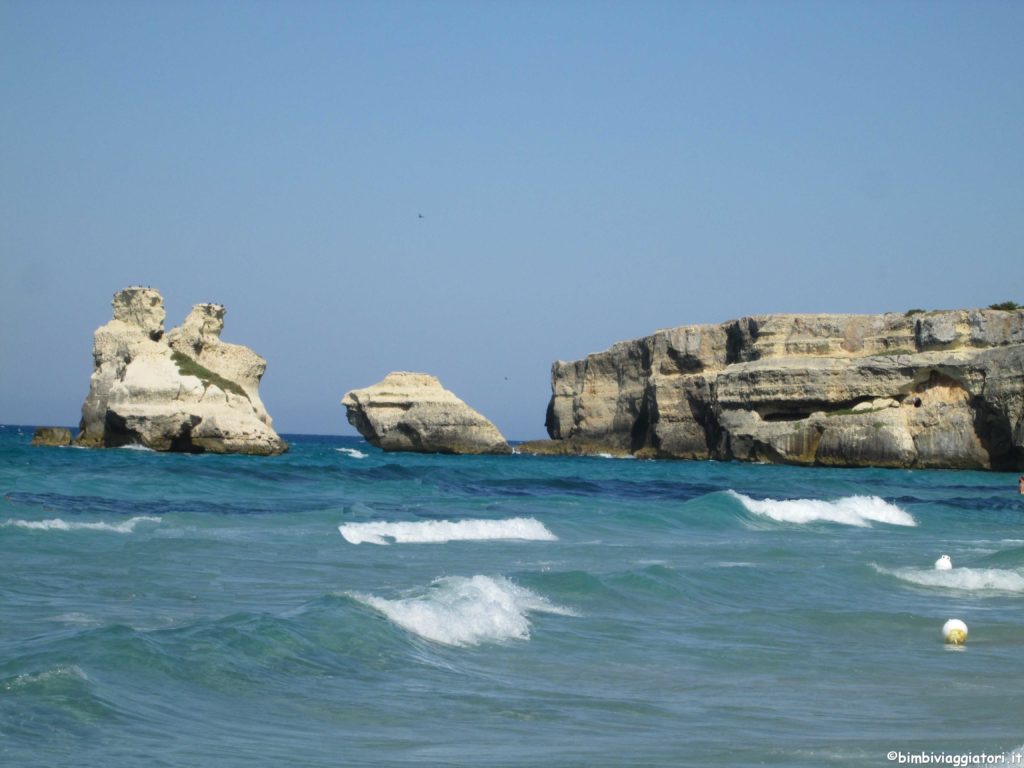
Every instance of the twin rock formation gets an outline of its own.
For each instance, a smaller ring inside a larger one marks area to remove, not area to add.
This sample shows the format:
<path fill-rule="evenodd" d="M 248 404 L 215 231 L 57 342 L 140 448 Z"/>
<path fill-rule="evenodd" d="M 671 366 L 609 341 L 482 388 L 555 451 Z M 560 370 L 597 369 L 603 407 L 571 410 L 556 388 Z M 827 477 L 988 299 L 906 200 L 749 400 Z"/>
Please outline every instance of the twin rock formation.
<path fill-rule="evenodd" d="M 523 451 L 555 453 L 617 453 L 659 458 L 738 460 L 809 465 L 958 468 L 1024 470 L 1024 310 L 960 310 L 922 313 L 870 315 L 771 315 L 745 318 L 716 325 L 683 326 L 619 344 L 579 361 L 554 363 L 546 426 L 552 441 L 523 445 Z"/>
<path fill-rule="evenodd" d="M 82 408 L 82 418 L 75 444 L 88 447 L 115 447 L 134 443 L 159 451 L 234 453 L 272 455 L 287 451 L 287 444 L 277 435 L 257 390 L 267 362 L 246 347 L 220 341 L 225 309 L 217 304 L 197 304 L 180 327 L 164 333 L 165 312 L 161 295 L 150 288 L 131 287 L 114 294 L 112 320 L 95 331 L 93 348 L 94 366 L 89 393 Z"/>
<path fill-rule="evenodd" d="M 225 308 L 216 304 L 197 304 L 181 326 L 164 333 L 165 311 L 161 295 L 151 288 L 131 287 L 116 293 L 113 300 L 113 319 L 95 331 L 93 349 L 94 369 L 75 444 L 86 447 L 114 447 L 137 444 L 158 451 L 232 453 L 272 455 L 287 451 L 287 445 L 277 434 L 257 391 L 267 362 L 246 347 L 220 341 Z M 425 374 L 393 373 L 372 387 L 350 392 L 344 397 L 349 419 L 371 443 L 386 450 L 453 453 L 511 453 L 511 449 L 496 427 L 442 386 L 436 378 Z M 32 441 L 39 445 L 67 445 L 72 441 L 69 429 L 40 428 Z"/>

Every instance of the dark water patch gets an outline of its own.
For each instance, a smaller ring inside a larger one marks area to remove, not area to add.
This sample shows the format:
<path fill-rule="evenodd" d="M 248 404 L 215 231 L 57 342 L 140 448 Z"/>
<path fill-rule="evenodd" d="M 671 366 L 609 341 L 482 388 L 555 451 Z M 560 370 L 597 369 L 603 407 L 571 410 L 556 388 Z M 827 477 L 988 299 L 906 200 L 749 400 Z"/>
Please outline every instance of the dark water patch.
<path fill-rule="evenodd" d="M 372 480 L 421 480 L 431 474 L 429 468 L 411 467 L 395 463 L 390 463 L 366 468 L 348 468 L 344 469 L 345 474 L 354 478 L 364 478 Z"/>
<path fill-rule="evenodd" d="M 593 462 L 598 471 L 589 477 L 577 473 L 523 472 L 522 469 L 551 469 L 549 464 L 527 465 L 512 460 L 489 457 L 456 457 L 445 463 L 437 457 L 414 456 L 406 463 L 392 462 L 363 466 L 358 462 L 344 464 L 343 474 L 354 481 L 367 480 L 414 481 L 444 494 L 462 497 L 539 497 L 560 496 L 687 500 L 719 489 L 716 484 L 683 479 L 661 479 L 646 466 L 640 473 L 631 473 L 628 468 L 608 468 L 605 461 Z"/>
<path fill-rule="evenodd" d="M 892 499 L 897 503 L 916 504 L 937 504 L 964 509 L 977 510 L 995 509 L 1000 510 L 1012 510 L 1024 514 L 1024 497 L 1003 493 L 996 495 L 953 496 L 938 496 L 933 494 L 923 495 L 909 495 L 905 494 L 896 496 Z"/>
<path fill-rule="evenodd" d="M 649 480 L 637 481 L 621 479 L 587 479 L 576 477 L 529 477 L 525 478 L 504 478 L 476 480 L 461 484 L 450 484 L 452 489 L 463 493 L 514 496 L 544 497 L 549 496 L 575 496 L 589 498 L 635 500 L 664 500 L 687 501 L 720 489 L 711 485 L 690 482 Z"/>
<path fill-rule="evenodd" d="M 899 496 L 895 496 L 888 499 L 893 503 L 898 504 L 924 504 L 929 503 L 928 499 L 917 496 L 901 495 Z"/>
<path fill-rule="evenodd" d="M 600 491 L 600 485 L 596 482 L 579 478 L 565 477 L 563 478 L 507 478 L 483 479 L 457 484 L 450 484 L 450 489 L 465 493 L 482 493 L 512 496 L 532 496 L 567 495 L 590 496 L 597 495 Z"/>
<path fill-rule="evenodd" d="M 1003 496 L 971 497 L 957 497 L 932 500 L 931 503 L 974 512 L 993 513 L 1006 513 L 999 517 L 999 521 L 1006 522 L 1018 521 L 1024 523 L 1024 497 L 1009 497 Z"/>
<path fill-rule="evenodd" d="M 409 503 L 391 501 L 384 499 L 375 499 L 367 502 L 357 501 L 343 505 L 341 509 L 342 519 L 348 521 L 356 520 L 363 521 L 370 521 L 385 518 L 391 518 L 409 513 L 413 506 Z"/>
<path fill-rule="evenodd" d="M 225 515 L 238 515 L 287 511 L 287 506 L 276 500 L 263 500 L 247 498 L 244 504 L 204 499 L 179 498 L 174 500 L 158 499 L 151 500 L 51 493 L 34 493 L 12 492 L 3 497 L 10 502 L 26 506 L 46 514 L 58 513 L 68 515 L 158 516 L 173 513 L 187 513 Z"/>
<path fill-rule="evenodd" d="M 986 493 L 997 494 L 1017 490 L 1017 476 L 997 473 L 980 474 L 976 477 L 985 478 L 1000 478 L 999 482 L 978 482 L 973 484 L 957 483 L 943 483 L 931 486 L 944 490 L 974 493 Z M 1007 478 L 1003 482 L 1002 478 Z"/>
<path fill-rule="evenodd" d="M 71 495 L 51 493 L 10 492 L 3 497 L 14 505 L 22 505 L 46 513 L 58 513 L 71 515 L 100 514 L 120 516 L 159 515 L 172 511 L 171 502 L 160 500 L 123 499 L 85 495 Z"/>

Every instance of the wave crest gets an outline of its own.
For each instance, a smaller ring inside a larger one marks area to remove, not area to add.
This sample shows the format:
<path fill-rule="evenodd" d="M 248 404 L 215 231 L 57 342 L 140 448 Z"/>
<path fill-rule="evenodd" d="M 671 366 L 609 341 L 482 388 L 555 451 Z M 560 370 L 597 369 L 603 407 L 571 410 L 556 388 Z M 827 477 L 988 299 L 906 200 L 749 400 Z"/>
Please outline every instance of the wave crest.
<path fill-rule="evenodd" d="M 393 543 L 443 543 L 451 541 L 506 540 L 553 541 L 558 539 L 543 524 L 533 518 L 512 518 L 503 520 L 485 520 L 347 523 L 339 526 L 339 532 L 351 544 L 369 543 L 383 545 Z"/>
<path fill-rule="evenodd" d="M 43 686 L 68 680 L 81 681 L 88 681 L 88 677 L 84 671 L 76 665 L 61 665 L 51 669 L 36 673 L 25 673 L 12 678 L 0 680 L 0 686 L 3 690 L 10 691 L 32 687 Z"/>
<path fill-rule="evenodd" d="M 748 512 L 780 522 L 802 524 L 817 522 L 829 522 L 860 527 L 870 527 L 873 522 L 912 527 L 917 523 L 910 514 L 876 496 L 852 496 L 830 501 L 811 499 L 777 500 L 773 499 L 757 500 L 729 489 L 728 494 L 740 502 Z"/>
<path fill-rule="evenodd" d="M 351 448 L 342 447 L 340 448 L 336 448 L 336 451 L 344 454 L 352 458 L 359 459 L 367 458 L 367 454 L 357 449 Z"/>
<path fill-rule="evenodd" d="M 423 595 L 390 600 L 362 593 L 346 593 L 352 598 L 380 612 L 396 625 L 427 640 L 450 646 L 475 646 L 481 643 L 528 639 L 530 630 L 529 614 L 536 612 L 572 616 L 572 612 L 551 603 L 541 596 L 502 577 L 495 578 L 478 575 L 471 577 L 446 577 L 434 581 Z"/>
<path fill-rule="evenodd" d="M 141 522 L 160 522 L 160 518 L 151 516 L 137 516 L 116 524 L 101 522 L 68 522 L 59 518 L 43 520 L 33 520 L 9 519 L 2 523 L 2 527 L 15 527 L 30 530 L 61 531 L 86 530 L 106 531 L 124 534 L 132 533 L 136 525 Z"/>
<path fill-rule="evenodd" d="M 932 568 L 918 568 L 912 567 L 889 569 L 873 564 L 874 568 L 880 573 L 893 576 L 901 580 L 921 586 L 942 588 L 972 592 L 989 591 L 1024 593 L 1024 575 L 1015 570 L 1003 569 L 978 569 L 962 567 L 939 571 Z"/>

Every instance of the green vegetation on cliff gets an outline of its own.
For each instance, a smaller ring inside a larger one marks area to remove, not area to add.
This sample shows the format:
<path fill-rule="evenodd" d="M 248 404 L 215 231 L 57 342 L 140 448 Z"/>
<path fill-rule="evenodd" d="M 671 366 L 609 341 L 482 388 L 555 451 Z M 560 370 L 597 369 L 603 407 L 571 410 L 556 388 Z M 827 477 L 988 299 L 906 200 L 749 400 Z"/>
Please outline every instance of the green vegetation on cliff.
<path fill-rule="evenodd" d="M 193 376 L 199 378 L 202 382 L 205 389 L 214 384 L 225 392 L 229 392 L 250 399 L 248 395 L 240 385 L 208 369 L 192 358 L 175 350 L 172 354 L 172 359 L 178 368 L 179 373 L 184 376 Z"/>

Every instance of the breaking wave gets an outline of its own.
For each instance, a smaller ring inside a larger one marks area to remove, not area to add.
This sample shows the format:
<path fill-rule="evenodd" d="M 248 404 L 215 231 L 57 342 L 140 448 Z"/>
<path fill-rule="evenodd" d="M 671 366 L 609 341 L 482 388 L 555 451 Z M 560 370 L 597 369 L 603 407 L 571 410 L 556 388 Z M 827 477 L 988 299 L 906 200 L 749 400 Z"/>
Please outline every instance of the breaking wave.
<path fill-rule="evenodd" d="M 339 532 L 351 544 L 369 543 L 383 545 L 393 543 L 443 543 L 451 541 L 508 540 L 554 541 L 558 539 L 543 524 L 532 518 L 513 518 L 502 520 L 427 521 L 415 522 L 382 522 L 348 523 L 339 526 Z"/>
<path fill-rule="evenodd" d="M 396 625 L 427 640 L 450 646 L 474 646 L 482 643 L 530 639 L 529 613 L 543 613 L 572 616 L 573 612 L 555 605 L 539 595 L 504 578 L 477 575 L 472 577 L 447 577 L 435 580 L 423 594 L 391 600 L 361 593 L 346 593 L 352 598 L 380 612 Z"/>
<path fill-rule="evenodd" d="M 780 522 L 802 524 L 817 522 L 829 522 L 860 527 L 870 527 L 873 522 L 904 526 L 916 526 L 916 522 L 910 514 L 878 497 L 872 496 L 852 496 L 830 501 L 811 499 L 779 500 L 769 499 L 757 500 L 729 489 L 728 494 L 740 502 L 748 512 Z"/>
<path fill-rule="evenodd" d="M 357 449 L 341 447 L 335 450 L 346 455 L 352 458 L 359 459 L 367 458 L 367 454 Z"/>
<path fill-rule="evenodd" d="M 68 522 L 59 518 L 43 520 L 36 520 L 8 519 L 1 526 L 6 527 L 15 527 L 30 530 L 63 531 L 84 530 L 106 531 L 124 534 L 132 533 L 139 522 L 160 522 L 160 518 L 149 516 L 135 516 L 123 522 L 114 524 L 102 522 Z"/>
<path fill-rule="evenodd" d="M 903 581 L 921 586 L 942 588 L 965 591 L 995 591 L 1017 593 L 1024 593 L 1024 575 L 1017 571 L 1006 569 L 978 569 L 963 567 L 958 567 L 948 570 L 937 570 L 933 568 L 922 568 L 912 567 L 889 569 L 872 564 L 879 573 L 893 576 Z"/>

